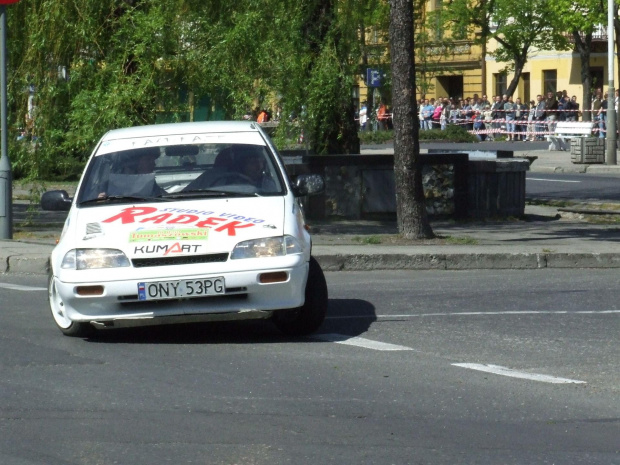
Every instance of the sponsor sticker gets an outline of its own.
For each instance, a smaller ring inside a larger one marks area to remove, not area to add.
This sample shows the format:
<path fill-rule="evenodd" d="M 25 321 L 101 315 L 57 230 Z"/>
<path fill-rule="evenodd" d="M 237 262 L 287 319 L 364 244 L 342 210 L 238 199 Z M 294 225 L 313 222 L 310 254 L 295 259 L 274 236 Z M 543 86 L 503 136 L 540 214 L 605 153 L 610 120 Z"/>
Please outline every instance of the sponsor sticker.
<path fill-rule="evenodd" d="M 189 244 L 176 242 L 173 244 L 156 244 L 138 245 L 134 246 L 134 254 L 152 255 L 153 254 L 166 256 L 170 254 L 189 254 L 198 253 L 203 245 L 199 244 Z"/>
<path fill-rule="evenodd" d="M 209 229 L 205 228 L 192 228 L 190 229 L 167 229 L 145 230 L 138 230 L 130 233 L 129 242 L 151 242 L 175 240 L 177 241 L 192 240 L 208 240 Z"/>

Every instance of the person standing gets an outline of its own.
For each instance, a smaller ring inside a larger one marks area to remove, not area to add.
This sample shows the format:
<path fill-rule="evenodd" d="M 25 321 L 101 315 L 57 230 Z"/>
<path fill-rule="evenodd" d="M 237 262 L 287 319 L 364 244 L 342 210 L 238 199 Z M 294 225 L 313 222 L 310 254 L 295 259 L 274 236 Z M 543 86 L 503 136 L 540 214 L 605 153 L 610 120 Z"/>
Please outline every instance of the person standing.
<path fill-rule="evenodd" d="M 432 121 L 432 116 L 434 111 L 434 107 L 427 98 L 424 101 L 424 105 L 422 109 L 422 112 L 424 124 L 424 128 L 425 130 L 429 130 L 431 129 Z"/>
<path fill-rule="evenodd" d="M 518 96 L 515 101 L 515 136 L 513 140 L 521 141 L 522 140 L 526 140 L 526 132 L 527 126 L 526 122 L 528 117 L 527 105 L 523 104 Z"/>
<path fill-rule="evenodd" d="M 501 119 L 503 116 L 503 106 L 504 104 L 501 96 L 498 95 L 494 97 L 494 102 L 492 106 L 491 105 L 492 117 L 493 121 L 491 127 L 492 125 L 492 132 L 494 133 L 489 135 L 489 140 L 494 140 L 496 134 L 500 132 L 501 126 Z"/>
<path fill-rule="evenodd" d="M 425 100 L 421 99 L 418 102 L 418 115 L 420 130 L 424 130 L 425 126 L 423 114 L 424 106 L 424 101 Z"/>
<path fill-rule="evenodd" d="M 535 105 L 534 115 L 535 125 L 535 131 L 536 135 L 535 140 L 543 140 L 543 134 L 545 130 L 546 106 L 545 100 L 543 99 L 542 95 L 538 94 L 537 97 L 537 101 Z"/>
<path fill-rule="evenodd" d="M 446 130 L 448 121 L 450 114 L 449 102 L 448 99 L 444 99 L 442 103 L 442 110 L 440 118 L 440 122 L 441 130 Z"/>
<path fill-rule="evenodd" d="M 530 100 L 528 107 L 528 111 L 527 122 L 528 120 L 527 129 L 526 140 L 533 141 L 535 140 L 535 131 L 536 127 L 535 126 L 535 117 L 536 101 Z"/>
<path fill-rule="evenodd" d="M 451 100 L 449 107 L 449 124 L 456 125 L 458 124 L 459 112 L 457 105 L 452 101 Z"/>
<path fill-rule="evenodd" d="M 608 95 L 607 91 L 604 95 L 604 99 L 601 102 L 601 104 L 597 114 L 598 116 L 599 138 L 606 138 L 606 120 L 608 104 Z"/>
<path fill-rule="evenodd" d="M 557 121 L 566 121 L 567 114 L 566 109 L 570 102 L 570 98 L 566 95 L 566 91 L 561 91 L 563 92 L 558 91 L 556 96 L 558 103 Z"/>
<path fill-rule="evenodd" d="M 591 106 L 591 119 L 598 127 L 600 119 L 600 115 L 599 115 L 602 102 L 602 89 L 597 89 L 592 101 Z"/>
<path fill-rule="evenodd" d="M 479 106 L 483 109 L 488 105 L 490 108 L 491 104 L 486 96 L 488 95 L 483 95 L 479 103 Z"/>
<path fill-rule="evenodd" d="M 574 95 L 573 98 L 568 98 L 565 104 L 564 105 L 564 112 L 566 116 L 566 121 L 577 121 L 577 112 L 578 106 L 576 103 L 576 98 Z"/>
<path fill-rule="evenodd" d="M 377 117 L 378 125 L 380 130 L 387 130 L 388 128 L 387 124 L 388 116 L 387 105 L 386 107 L 385 103 L 381 102 L 377 111 Z"/>
<path fill-rule="evenodd" d="M 545 105 L 546 119 L 548 127 L 548 132 L 553 133 L 555 129 L 556 122 L 558 117 L 558 100 L 553 92 L 547 92 L 547 98 L 545 101 Z"/>
<path fill-rule="evenodd" d="M 503 108 L 505 113 L 507 140 L 512 141 L 515 136 L 515 114 L 516 116 L 515 108 L 515 104 L 513 101 L 512 96 L 509 96 L 504 102 Z"/>
<path fill-rule="evenodd" d="M 367 119 L 367 104 L 365 100 L 363 103 L 362 101 L 362 106 L 359 113 L 359 121 L 361 130 L 363 131 L 366 129 Z"/>

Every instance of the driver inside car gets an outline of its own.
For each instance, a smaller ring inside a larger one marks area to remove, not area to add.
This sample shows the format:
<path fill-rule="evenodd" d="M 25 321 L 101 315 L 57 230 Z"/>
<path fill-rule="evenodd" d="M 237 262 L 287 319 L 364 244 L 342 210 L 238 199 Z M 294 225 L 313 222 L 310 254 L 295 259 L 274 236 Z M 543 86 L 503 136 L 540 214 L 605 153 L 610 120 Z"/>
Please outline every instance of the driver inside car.
<path fill-rule="evenodd" d="M 265 160 L 262 154 L 252 151 L 242 152 L 238 157 L 238 162 L 239 172 L 248 179 L 251 183 L 262 191 L 270 192 L 275 190 L 275 182 L 265 173 Z"/>
<path fill-rule="evenodd" d="M 116 173 L 110 173 L 110 177 L 108 181 L 107 191 L 99 194 L 99 198 L 110 196 L 140 196 L 149 197 L 161 195 L 167 192 L 157 184 L 155 177 L 155 172 L 156 162 L 160 155 L 159 148 L 142 148 L 128 151 L 122 154 L 121 164 L 118 168 Z"/>

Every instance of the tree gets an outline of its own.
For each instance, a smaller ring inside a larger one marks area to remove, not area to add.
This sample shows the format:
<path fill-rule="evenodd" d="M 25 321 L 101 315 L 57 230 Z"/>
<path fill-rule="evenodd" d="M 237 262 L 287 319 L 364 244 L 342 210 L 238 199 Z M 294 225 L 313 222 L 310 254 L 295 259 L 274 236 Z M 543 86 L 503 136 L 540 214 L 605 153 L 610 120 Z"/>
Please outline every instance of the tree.
<path fill-rule="evenodd" d="M 11 127 L 23 127 L 29 86 L 36 88 L 36 145 L 17 144 L 12 150 L 17 175 L 39 178 L 50 175 L 76 176 L 94 143 L 107 129 L 153 123 L 163 119 L 181 121 L 189 119 L 192 100 L 204 97 L 228 119 L 238 119 L 254 106 L 278 102 L 283 106 L 282 114 L 300 113 L 303 105 L 307 110 L 306 127 L 317 153 L 360 153 L 351 92 L 359 64 L 360 50 L 354 13 L 361 1 L 375 9 L 371 0 L 240 0 L 233 2 L 214 0 L 25 0 L 8 9 L 10 94 Z"/>
<path fill-rule="evenodd" d="M 606 7 L 601 0 L 554 0 L 555 6 L 559 11 L 565 11 L 565 14 L 557 16 L 558 26 L 562 30 L 570 31 L 575 43 L 575 48 L 580 55 L 581 65 L 580 74 L 583 88 L 582 103 L 583 101 L 582 110 L 588 110 L 591 99 L 591 93 L 593 85 L 590 67 L 590 58 L 592 46 L 593 33 L 597 27 L 606 22 Z M 584 121 L 590 121 L 592 116 L 589 111 L 582 112 Z"/>
<path fill-rule="evenodd" d="M 561 29 L 557 28 L 556 18 L 559 10 L 554 6 L 554 2 L 547 0 L 523 0 L 516 2 L 512 0 L 451 0 L 452 12 L 449 16 L 452 27 L 460 33 L 464 28 L 473 36 L 477 30 L 488 31 L 491 37 L 497 41 L 499 47 L 491 53 L 497 61 L 507 63 L 505 70 L 513 72 L 513 77 L 506 91 L 507 95 L 512 95 L 517 87 L 524 67 L 528 59 L 532 49 L 545 50 L 562 50 L 568 48 L 568 42 Z M 485 40 L 485 36 L 481 34 L 479 41 Z"/>
<path fill-rule="evenodd" d="M 427 215 L 422 180 L 422 168 L 419 145 L 419 127 L 416 109 L 414 45 L 413 8 L 412 0 L 390 0 L 390 24 L 389 28 L 392 80 L 392 95 L 394 122 L 394 168 L 396 191 L 397 217 L 399 232 L 406 238 L 413 239 L 430 238 L 434 237 Z"/>
<path fill-rule="evenodd" d="M 487 46 L 491 33 L 492 14 L 495 7 L 495 0 L 471 0 L 467 1 L 459 0 L 447 0 L 448 7 L 446 16 L 444 15 L 445 20 L 452 25 L 452 30 L 454 38 L 463 37 L 472 37 L 474 43 L 481 46 L 481 55 L 480 59 L 481 67 L 481 92 L 486 94 L 486 66 Z"/>

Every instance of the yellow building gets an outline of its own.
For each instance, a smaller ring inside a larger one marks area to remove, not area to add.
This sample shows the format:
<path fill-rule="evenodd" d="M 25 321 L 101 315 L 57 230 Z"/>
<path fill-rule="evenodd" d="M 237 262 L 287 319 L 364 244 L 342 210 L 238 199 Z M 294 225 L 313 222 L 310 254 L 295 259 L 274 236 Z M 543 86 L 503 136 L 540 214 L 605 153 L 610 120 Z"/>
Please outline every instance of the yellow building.
<path fill-rule="evenodd" d="M 514 98 L 519 97 L 524 101 L 536 100 L 538 94 L 545 96 L 547 92 L 567 91 L 569 96 L 576 96 L 582 109 L 583 88 L 581 76 L 581 59 L 579 53 L 573 50 L 563 51 L 548 51 L 533 49 L 528 55 L 528 60 L 524 67 L 517 89 L 513 95 Z M 600 88 L 606 88 L 608 83 L 607 75 L 607 35 L 605 30 L 601 27 L 599 32 L 593 37 L 590 61 L 590 71 L 593 89 Z M 503 72 L 507 64 L 498 62 L 489 53 L 486 58 L 487 80 L 487 92 L 491 95 L 502 95 L 515 74 Z M 493 51 L 495 44 L 493 40 L 489 42 L 489 52 Z"/>
<path fill-rule="evenodd" d="M 443 41 L 447 33 L 439 19 L 444 0 L 427 0 L 425 12 L 415 19 L 417 41 L 416 46 L 417 97 L 437 98 L 441 97 L 460 98 L 487 95 L 490 101 L 493 96 L 504 94 L 515 73 L 505 73 L 506 63 L 497 62 L 492 55 L 497 43 L 491 39 L 484 50 L 472 40 Z M 525 103 L 536 99 L 536 95 L 566 90 L 569 96 L 576 96 L 582 110 L 583 89 L 581 75 L 581 60 L 578 52 L 572 51 L 547 51 L 532 49 L 512 98 L 520 97 Z M 590 63 L 593 88 L 607 88 L 607 39 L 606 28 L 601 26 L 593 37 Z M 352 96 L 357 105 L 366 100 L 376 102 L 380 95 L 385 94 L 387 89 L 378 88 L 374 93 L 366 85 L 364 77 L 360 76 L 359 86 L 354 89 Z M 384 54 L 387 46 L 381 39 L 386 36 L 370 30 L 366 37 L 367 43 L 382 48 Z M 389 104 L 389 96 L 383 95 L 383 99 Z"/>

